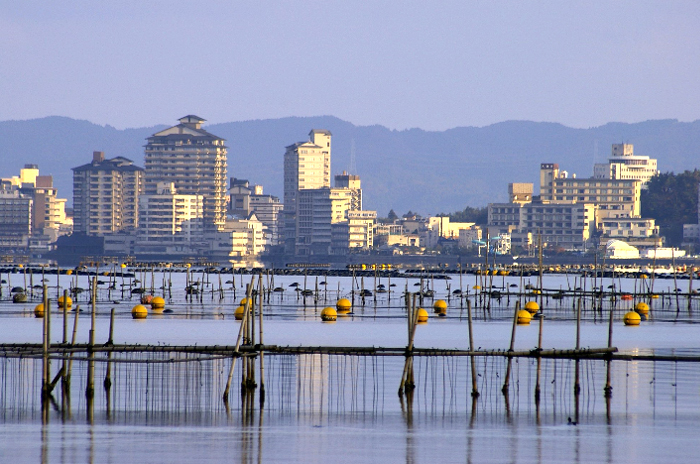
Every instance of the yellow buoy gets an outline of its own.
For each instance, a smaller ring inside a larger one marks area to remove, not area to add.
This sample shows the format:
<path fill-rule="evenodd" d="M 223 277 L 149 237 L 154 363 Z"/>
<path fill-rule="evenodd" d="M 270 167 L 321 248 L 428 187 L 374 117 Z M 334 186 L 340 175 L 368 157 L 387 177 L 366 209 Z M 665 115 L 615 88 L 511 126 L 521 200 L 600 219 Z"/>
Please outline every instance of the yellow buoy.
<path fill-rule="evenodd" d="M 336 321 L 337 317 L 337 313 L 335 309 L 331 307 L 325 307 L 321 312 L 321 317 L 322 321 L 328 322 L 332 321 Z"/>
<path fill-rule="evenodd" d="M 498 270 L 498 275 L 501 276 L 506 276 L 508 275 L 508 271 L 504 270 L 500 270 L 499 272 Z"/>
<path fill-rule="evenodd" d="M 530 324 L 530 322 L 532 318 L 532 316 L 529 311 L 525 310 L 519 310 L 517 314 L 517 323 L 521 325 L 525 325 Z"/>
<path fill-rule="evenodd" d="M 646 279 L 649 277 L 645 274 L 641 274 L 639 277 L 641 278 L 639 279 Z"/>
<path fill-rule="evenodd" d="M 420 323 L 425 323 L 428 321 L 429 315 L 427 311 L 423 308 L 419 308 L 417 312 L 417 322 Z"/>
<path fill-rule="evenodd" d="M 446 313 L 447 309 L 447 304 L 444 300 L 440 299 L 440 300 L 435 301 L 433 305 L 434 311 L 436 313 Z"/>
<path fill-rule="evenodd" d="M 481 288 L 481 286 L 477 285 L 475 285 L 471 288 L 475 290 L 480 290 Z"/>
<path fill-rule="evenodd" d="M 657 294 L 652 294 L 651 297 L 653 299 L 659 299 L 659 295 Z"/>
<path fill-rule="evenodd" d="M 536 314 L 539 310 L 539 305 L 537 302 L 533 301 L 528 301 L 525 305 L 525 310 L 526 310 L 532 315 Z"/>
<path fill-rule="evenodd" d="M 336 308 L 338 313 L 346 313 L 350 312 L 351 308 L 351 302 L 347 299 L 343 298 L 339 300 L 338 300 L 336 304 Z"/>
<path fill-rule="evenodd" d="M 649 307 L 646 303 L 642 302 L 640 302 L 635 305 L 635 311 L 640 314 L 647 315 L 649 312 Z"/>
<path fill-rule="evenodd" d="M 243 298 L 240 303 L 240 306 L 246 307 L 244 306 L 248 303 L 248 299 L 247 298 Z"/>
<path fill-rule="evenodd" d="M 155 311 L 160 311 L 164 310 L 165 306 L 165 300 L 161 297 L 157 296 L 152 298 L 151 303 L 151 308 Z"/>
<path fill-rule="evenodd" d="M 69 269 L 65 271 L 66 275 L 71 275 L 73 274 L 73 270 Z"/>
<path fill-rule="evenodd" d="M 143 319 L 147 318 L 148 312 L 147 308 L 144 306 L 139 304 L 139 305 L 134 306 L 132 309 L 132 318 L 135 319 Z"/>
<path fill-rule="evenodd" d="M 34 307 L 34 314 L 36 318 L 40 318 L 44 317 L 44 307 L 43 303 L 41 303 Z"/>
<path fill-rule="evenodd" d="M 641 318 L 640 314 L 634 311 L 630 311 L 625 314 L 623 318 L 623 321 L 625 325 L 639 325 L 641 322 Z"/>
<path fill-rule="evenodd" d="M 60 296 L 57 300 L 59 308 L 68 309 L 72 307 L 72 301 L 71 297 L 67 296 L 65 300 L 63 296 Z"/>
<path fill-rule="evenodd" d="M 123 263 L 119 266 L 123 269 L 127 267 L 127 265 Z"/>
<path fill-rule="evenodd" d="M 246 308 L 242 305 L 238 307 L 237 307 L 235 311 L 234 312 L 234 316 L 236 320 L 242 320 L 244 315 L 245 309 Z"/>

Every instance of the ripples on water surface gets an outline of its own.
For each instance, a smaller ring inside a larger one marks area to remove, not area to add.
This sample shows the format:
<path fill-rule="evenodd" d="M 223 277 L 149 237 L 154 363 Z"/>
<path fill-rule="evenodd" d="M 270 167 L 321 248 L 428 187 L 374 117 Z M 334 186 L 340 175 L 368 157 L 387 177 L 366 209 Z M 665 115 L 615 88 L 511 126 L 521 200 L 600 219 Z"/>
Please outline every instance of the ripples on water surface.
<path fill-rule="evenodd" d="M 533 402 L 538 361 L 524 358 L 513 361 L 513 377 L 507 401 L 501 392 L 507 361 L 501 358 L 476 358 L 480 396 L 475 403 L 471 398 L 471 370 L 469 358 L 416 357 L 416 389 L 412 397 L 400 401 L 397 392 L 404 358 L 315 354 L 294 356 L 265 355 L 266 403 L 261 412 L 256 395 L 251 408 L 241 402 L 239 364 L 235 376 L 228 411 L 221 400 L 231 360 L 201 357 L 191 362 L 112 364 L 112 387 L 108 398 L 101 386 L 107 364 L 96 362 L 96 393 L 90 426 L 85 390 L 87 380 L 85 362 L 74 361 L 69 408 L 58 386 L 47 426 L 41 424 L 41 359 L 0 358 L 1 456 L 3 462 L 459 462 L 697 462 L 697 423 L 700 413 L 700 368 L 694 363 L 615 361 L 612 367 L 613 398 L 608 404 L 603 394 L 607 366 L 603 360 L 580 360 L 581 393 L 577 401 L 573 393 L 576 363 L 569 360 L 542 359 L 540 408 Z M 298 298 L 289 285 L 304 278 L 276 277 L 276 284 L 285 287 L 285 294 L 273 294 L 265 311 L 265 343 L 281 345 L 406 346 L 406 323 L 400 293 L 406 285 L 414 291 L 417 279 L 396 279 L 390 304 L 385 294 L 367 298 L 363 308 L 357 295 L 355 314 L 330 325 L 319 322 L 320 308 L 336 303 L 338 281 L 341 296 L 349 296 L 350 279 L 328 278 L 326 301 Z M 102 344 L 107 338 L 110 308 L 117 308 L 114 343 L 234 345 L 239 326 L 232 316 L 235 301 L 227 283 L 223 301 L 209 289 L 200 302 L 185 302 L 183 274 L 173 274 L 173 294 L 166 305 L 174 312 L 136 322 L 129 315 L 138 298 L 121 302 L 120 292 L 101 290 L 97 311 L 97 341 Z M 633 302 L 618 302 L 613 344 L 630 353 L 698 355 L 698 308 L 687 309 L 687 300 L 682 298 L 680 312 L 673 297 L 652 301 L 652 318 L 638 327 L 624 327 L 618 320 Z M 432 318 L 428 324 L 417 327 L 416 347 L 468 348 L 465 301 L 452 298 L 447 318 Z M 515 297 L 504 297 L 488 310 L 474 308 L 476 346 L 486 349 L 508 349 Z M 0 303 L 1 342 L 41 342 L 41 323 L 31 312 L 36 302 L 16 304 Z M 543 348 L 574 348 L 576 314 L 572 300 L 549 300 L 544 328 Z M 582 346 L 607 346 L 607 309 L 592 312 L 589 305 L 583 313 Z M 537 323 L 517 329 L 516 349 L 533 349 L 537 343 Z M 86 341 L 90 320 L 87 311 L 80 316 L 78 341 Z M 62 339 L 62 317 L 55 312 L 52 321 L 54 342 Z M 546 288 L 568 288 L 566 278 L 546 276 Z M 115 359 L 161 359 L 168 355 L 120 354 Z M 436 297 L 446 297 L 448 282 L 435 280 Z M 634 281 L 616 279 L 615 284 L 632 291 Z M 656 289 L 663 290 L 674 281 L 662 280 Z M 519 278 L 507 277 L 504 284 L 520 284 Z M 464 278 L 464 287 L 475 285 L 474 278 Z M 237 277 L 237 301 L 244 292 Z M 315 288 L 315 278 L 308 277 L 307 288 Z M 79 303 L 85 309 L 90 308 L 83 294 Z M 20 285 L 21 276 L 12 275 L 12 284 Z M 53 374 L 59 369 L 60 361 L 52 362 Z M 365 279 L 365 286 L 372 289 L 372 279 Z M 173 360 L 195 356 L 179 354 Z M 678 284 L 687 292 L 688 281 Z M 450 288 L 459 287 L 454 277 Z"/>

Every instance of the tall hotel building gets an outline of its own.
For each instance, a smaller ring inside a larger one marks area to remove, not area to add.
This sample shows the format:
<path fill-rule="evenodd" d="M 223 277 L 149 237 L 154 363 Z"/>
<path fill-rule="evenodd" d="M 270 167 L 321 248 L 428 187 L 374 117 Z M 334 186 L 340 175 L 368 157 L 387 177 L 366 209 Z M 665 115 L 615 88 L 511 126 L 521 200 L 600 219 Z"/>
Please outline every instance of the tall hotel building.
<path fill-rule="evenodd" d="M 227 195 L 226 183 L 227 169 L 227 150 L 225 140 L 210 133 L 200 127 L 205 120 L 192 114 L 179 119 L 180 124 L 161 131 L 148 138 L 145 148 L 145 168 L 146 172 L 145 191 L 146 195 L 157 195 L 158 185 L 163 183 L 172 184 L 179 195 L 202 195 L 204 203 L 204 226 L 206 230 L 222 230 L 225 223 Z"/>
<path fill-rule="evenodd" d="M 287 253 L 294 253 L 297 228 L 296 218 L 297 214 L 299 190 L 330 188 L 331 184 L 330 170 L 331 166 L 331 133 L 326 130 L 312 130 L 309 134 L 309 141 L 296 143 L 287 147 L 284 157 L 284 211 L 285 249 Z"/>
<path fill-rule="evenodd" d="M 73 173 L 73 183 L 74 231 L 90 235 L 104 235 L 127 229 L 132 229 L 138 227 L 138 202 L 143 186 L 143 168 L 133 165 L 132 161 L 123 157 L 117 157 L 110 159 L 105 159 L 104 152 L 95 151 L 92 162 L 72 169 Z"/>

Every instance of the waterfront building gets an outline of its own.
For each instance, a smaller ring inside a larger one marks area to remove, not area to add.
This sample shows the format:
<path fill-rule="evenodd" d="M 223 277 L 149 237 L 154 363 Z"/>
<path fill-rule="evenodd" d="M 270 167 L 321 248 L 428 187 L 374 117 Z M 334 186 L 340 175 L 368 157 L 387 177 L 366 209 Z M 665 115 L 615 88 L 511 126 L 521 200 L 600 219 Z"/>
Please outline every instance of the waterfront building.
<path fill-rule="evenodd" d="M 663 242 L 660 236 L 659 226 L 656 225 L 654 219 L 639 218 L 606 218 L 601 221 L 598 228 L 601 235 L 601 239 L 616 239 L 631 243 L 638 247 L 646 247 L 650 248 L 662 246 Z"/>
<path fill-rule="evenodd" d="M 562 248 L 566 250 L 586 250 L 588 247 L 587 243 L 595 229 L 596 205 L 591 203 L 532 203 L 522 206 L 519 230 L 523 232 L 530 232 L 534 236 L 541 235 L 543 245 L 550 247 Z"/>
<path fill-rule="evenodd" d="M 627 217 L 636 218 L 640 217 L 641 205 L 640 197 L 641 191 L 641 182 L 633 179 L 602 179 L 569 177 L 565 171 L 560 171 L 558 164 L 550 163 L 542 163 L 540 171 L 540 202 L 549 202 L 593 203 L 598 207 L 597 221 L 607 218 L 620 218 Z"/>
<path fill-rule="evenodd" d="M 332 235 L 333 224 L 347 222 L 347 216 L 352 200 L 352 191 L 348 189 L 334 189 L 326 188 L 298 190 L 296 199 L 297 207 L 296 212 L 295 249 L 294 253 L 299 256 L 318 255 L 327 255 L 332 254 Z"/>
<path fill-rule="evenodd" d="M 106 160 L 104 152 L 94 151 L 92 162 L 72 169 L 73 173 L 73 230 L 78 233 L 101 236 L 119 231 L 139 227 L 139 197 L 143 189 L 143 168 L 133 165 L 132 160 L 122 157 L 117 157 Z"/>
<path fill-rule="evenodd" d="M 151 195 L 156 194 L 160 182 L 173 183 L 180 195 L 200 195 L 204 202 L 204 226 L 206 230 L 220 230 L 225 223 L 227 197 L 226 192 L 227 150 L 225 140 L 208 132 L 201 127 L 205 120 L 197 116 L 189 115 L 179 119 L 179 124 L 156 133 L 147 139 L 145 150 L 145 168 L 146 174 L 145 193 Z"/>
<path fill-rule="evenodd" d="M 459 236 L 458 238 L 459 248 L 470 250 L 477 246 L 476 241 L 482 241 L 482 228 L 477 226 L 473 226 L 469 228 L 459 230 Z"/>
<path fill-rule="evenodd" d="M 9 249 L 28 248 L 30 236 L 32 233 L 32 221 L 33 199 L 20 194 L 18 190 L 0 193 L 0 248 Z"/>
<path fill-rule="evenodd" d="M 34 244 L 50 244 L 55 242 L 59 236 L 71 233 L 72 229 L 72 220 L 66 216 L 65 207 L 67 200 L 57 196 L 57 190 L 53 185 L 53 177 L 49 175 L 40 175 L 38 166 L 34 164 L 27 164 L 20 171 L 20 175 L 9 178 L 0 179 L 0 192 L 10 194 L 17 192 L 22 197 L 32 199 L 31 222 L 31 231 Z M 48 251 L 48 245 L 35 247 Z"/>
<path fill-rule="evenodd" d="M 263 225 L 263 229 L 266 245 L 270 246 L 279 245 L 281 242 L 281 219 L 283 206 L 278 197 L 270 195 L 263 194 L 263 187 L 259 185 L 250 186 L 248 180 L 231 178 L 229 192 L 230 198 L 229 207 L 229 213 L 234 216 L 241 218 L 247 218 L 253 211 L 259 220 Z"/>
<path fill-rule="evenodd" d="M 230 260 L 237 260 L 247 257 L 255 257 L 265 250 L 266 242 L 263 231 L 264 227 L 263 223 L 257 219 L 255 212 L 242 219 L 227 219 L 222 230 L 206 234 L 207 241 L 210 246 L 209 253 L 212 258 L 216 258 Z"/>
<path fill-rule="evenodd" d="M 594 166 L 594 178 L 599 179 L 634 180 L 640 181 L 642 189 L 646 189 L 648 183 L 650 179 L 659 174 L 657 166 L 657 160 L 646 156 L 634 155 L 633 144 L 613 144 L 611 156 L 608 160 L 608 163 L 596 163 Z"/>
<path fill-rule="evenodd" d="M 135 254 L 187 254 L 196 253 L 206 247 L 203 236 L 204 230 L 204 195 L 180 194 L 175 186 L 174 182 L 160 182 L 154 194 L 142 195 L 140 199 L 140 224 L 135 249 Z"/>
<path fill-rule="evenodd" d="M 347 210 L 347 221 L 337 222 L 332 225 L 332 254 L 346 254 L 353 251 L 366 251 L 370 249 L 374 246 L 374 228 L 377 216 L 377 211 L 351 210 Z"/>
<path fill-rule="evenodd" d="M 358 211 L 362 210 L 362 193 L 360 176 L 356 175 L 351 175 L 344 171 L 343 173 L 335 176 L 335 188 L 344 188 L 352 190 L 352 195 L 350 209 L 354 211 Z"/>
<path fill-rule="evenodd" d="M 299 228 L 297 224 L 297 205 L 299 192 L 306 190 L 313 190 L 331 187 L 330 180 L 331 156 L 331 131 L 312 129 L 309 134 L 309 141 L 296 143 L 286 147 L 284 158 L 284 224 L 285 235 L 284 239 L 286 252 L 291 254 L 295 252 L 298 240 L 296 234 Z M 306 223 L 300 228 L 307 229 Z"/>

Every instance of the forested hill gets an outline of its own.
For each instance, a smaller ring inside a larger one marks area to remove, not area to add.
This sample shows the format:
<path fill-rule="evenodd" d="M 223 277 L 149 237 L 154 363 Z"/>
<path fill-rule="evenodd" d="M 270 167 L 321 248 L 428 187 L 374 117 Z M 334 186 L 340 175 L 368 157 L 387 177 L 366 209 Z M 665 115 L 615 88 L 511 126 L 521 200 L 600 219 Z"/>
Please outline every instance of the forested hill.
<path fill-rule="evenodd" d="M 424 215 L 462 210 L 467 206 L 483 206 L 490 202 L 506 200 L 508 182 L 534 182 L 537 189 L 540 162 L 558 162 L 561 168 L 582 177 L 591 176 L 594 162 L 604 162 L 610 154 L 611 143 L 634 143 L 636 154 L 657 157 L 661 172 L 692 170 L 700 165 L 700 121 L 685 123 L 674 120 L 649 121 L 635 124 L 611 123 L 590 129 L 575 129 L 552 123 L 509 121 L 480 128 L 462 127 L 443 131 L 391 130 L 381 126 L 357 126 L 332 116 L 315 117 L 295 117 L 204 125 L 207 130 L 226 139 L 229 148 L 228 176 L 248 179 L 253 183 L 264 185 L 265 193 L 283 196 L 283 157 L 285 146 L 307 139 L 311 128 L 329 129 L 333 133 L 332 150 L 332 173 L 336 174 L 349 169 L 351 148 L 354 140 L 356 173 L 362 177 L 365 208 L 378 210 L 380 216 L 385 216 L 392 207 L 399 215 L 411 209 Z M 174 115 L 172 121 L 164 121 L 162 126 L 122 130 L 63 117 L 50 117 L 32 120 L 0 122 L 0 177 L 16 175 L 25 163 L 39 164 L 41 174 L 53 174 L 60 195 L 72 201 L 72 168 L 90 162 L 94 150 L 105 151 L 107 157 L 124 156 L 143 167 L 143 147 L 146 137 L 168 125 L 174 125 L 182 115 Z"/>

